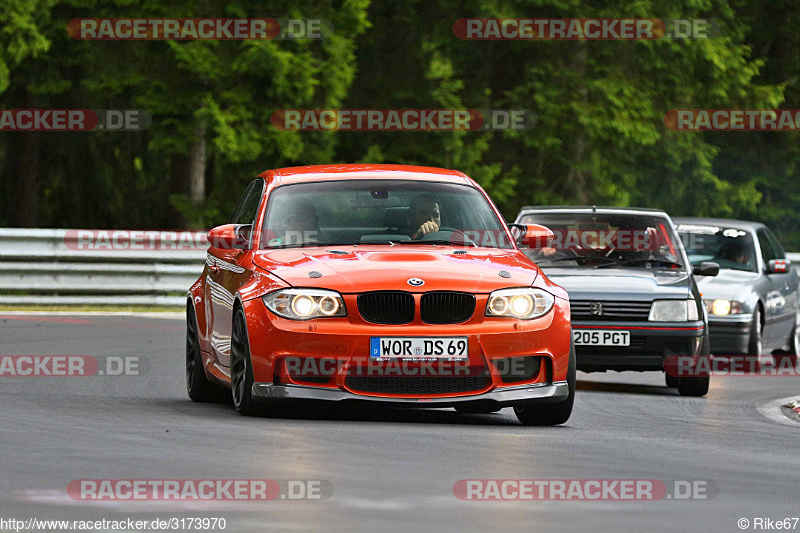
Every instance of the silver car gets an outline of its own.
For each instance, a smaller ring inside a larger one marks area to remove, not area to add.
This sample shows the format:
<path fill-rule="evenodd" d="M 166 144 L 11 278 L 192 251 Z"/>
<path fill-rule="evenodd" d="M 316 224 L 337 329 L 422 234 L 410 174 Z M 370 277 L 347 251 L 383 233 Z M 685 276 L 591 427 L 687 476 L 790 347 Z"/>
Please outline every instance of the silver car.
<path fill-rule="evenodd" d="M 690 260 L 694 265 L 708 260 L 719 264 L 720 270 L 716 277 L 698 277 L 698 284 L 708 313 L 712 353 L 720 355 L 746 354 L 753 355 L 771 354 L 779 350 L 796 357 L 800 348 L 800 320 L 798 286 L 798 274 L 775 235 L 762 223 L 722 219 L 678 217 L 673 219 Z"/>

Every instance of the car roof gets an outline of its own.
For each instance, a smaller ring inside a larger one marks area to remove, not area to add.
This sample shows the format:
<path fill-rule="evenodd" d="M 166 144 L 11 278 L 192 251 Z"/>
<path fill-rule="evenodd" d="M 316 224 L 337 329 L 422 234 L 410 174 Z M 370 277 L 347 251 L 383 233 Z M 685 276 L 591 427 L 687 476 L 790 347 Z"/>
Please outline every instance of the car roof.
<path fill-rule="evenodd" d="M 628 207 L 594 206 L 579 205 L 575 206 L 526 206 L 521 209 L 518 215 L 518 218 L 522 216 L 534 213 L 547 212 L 571 212 L 590 213 L 594 212 L 604 214 L 638 214 L 659 215 L 668 216 L 666 212 L 660 209 L 650 208 Z"/>
<path fill-rule="evenodd" d="M 455 170 L 420 166 L 385 164 L 327 164 L 280 168 L 262 173 L 262 176 L 271 173 L 276 179 L 276 183 L 282 184 L 330 180 L 365 179 L 419 180 L 474 185 L 473 181 L 462 172 Z"/>
<path fill-rule="evenodd" d="M 676 225 L 680 224 L 695 225 L 704 225 L 728 227 L 728 228 L 746 230 L 756 230 L 766 226 L 764 224 L 757 222 L 718 218 L 684 217 L 676 217 L 672 219 Z"/>

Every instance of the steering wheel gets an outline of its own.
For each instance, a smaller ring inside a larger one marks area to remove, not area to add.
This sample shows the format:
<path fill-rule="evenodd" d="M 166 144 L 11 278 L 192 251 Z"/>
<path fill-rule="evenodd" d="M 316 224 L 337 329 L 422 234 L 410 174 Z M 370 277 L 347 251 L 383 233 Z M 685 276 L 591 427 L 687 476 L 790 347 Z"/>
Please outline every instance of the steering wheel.
<path fill-rule="evenodd" d="M 448 240 L 454 242 L 453 235 L 457 234 L 463 237 L 463 242 L 477 248 L 478 244 L 471 239 L 461 230 L 447 226 L 441 226 L 438 231 L 424 235 L 417 241 L 423 242 L 427 240 Z"/>

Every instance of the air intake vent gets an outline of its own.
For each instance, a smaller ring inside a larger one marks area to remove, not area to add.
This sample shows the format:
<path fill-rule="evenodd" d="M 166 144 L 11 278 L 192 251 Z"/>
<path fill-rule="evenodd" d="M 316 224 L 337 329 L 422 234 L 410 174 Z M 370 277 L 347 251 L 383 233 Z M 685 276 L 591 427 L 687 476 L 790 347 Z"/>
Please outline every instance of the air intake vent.
<path fill-rule="evenodd" d="M 571 300 L 570 303 L 572 320 L 620 321 L 647 321 L 651 306 L 651 302 L 621 301 L 602 301 L 580 300 Z"/>
<path fill-rule="evenodd" d="M 409 293 L 397 291 L 380 291 L 359 295 L 357 299 L 358 308 L 361 315 L 367 322 L 379 324 L 406 324 L 413 321 L 415 313 L 414 297 Z"/>
<path fill-rule="evenodd" d="M 464 322 L 470 319 L 474 312 L 476 305 L 476 299 L 472 294 L 456 292 L 429 292 L 424 294 L 421 298 L 421 317 L 424 322 L 431 324 L 451 324 Z"/>
<path fill-rule="evenodd" d="M 461 376 L 424 376 L 390 377 L 347 376 L 345 383 L 346 387 L 354 391 L 387 394 L 430 395 L 460 393 L 483 390 L 490 384 L 490 378 L 485 375 Z"/>

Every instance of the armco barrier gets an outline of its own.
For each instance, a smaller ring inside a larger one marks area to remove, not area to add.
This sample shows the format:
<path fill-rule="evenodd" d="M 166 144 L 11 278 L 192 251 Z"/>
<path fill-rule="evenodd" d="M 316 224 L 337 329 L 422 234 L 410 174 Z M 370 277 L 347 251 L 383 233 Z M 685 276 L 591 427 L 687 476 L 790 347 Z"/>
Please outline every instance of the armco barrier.
<path fill-rule="evenodd" d="M 185 292 L 201 273 L 206 255 L 205 246 L 176 246 L 175 232 L 151 232 L 143 244 L 141 233 L 108 231 L 102 234 L 100 239 L 83 238 L 78 245 L 77 237 L 85 237 L 95 230 L 16 229 L 0 228 L 0 304 L 71 304 L 184 305 Z M 182 232 L 182 236 L 204 244 L 204 232 Z M 157 237 L 159 233 L 164 233 L 166 241 L 162 244 Z M 126 241 L 125 235 L 132 235 L 140 241 Z"/>
<path fill-rule="evenodd" d="M 159 247 L 158 242 L 148 241 L 149 246 L 138 247 L 125 245 L 105 247 L 84 247 L 76 245 L 79 230 L 0 228 L 0 304 L 54 304 L 71 305 L 75 304 L 166 305 L 182 306 L 185 301 L 184 293 L 200 274 L 203 268 L 206 252 L 203 246 L 196 246 L 190 249 L 171 249 L 168 245 Z M 788 253 L 787 257 L 796 265 L 800 266 L 800 253 Z M 191 232 L 188 236 L 199 243 L 205 234 L 201 232 Z M 108 230 L 109 237 L 114 237 L 114 230 Z"/>

